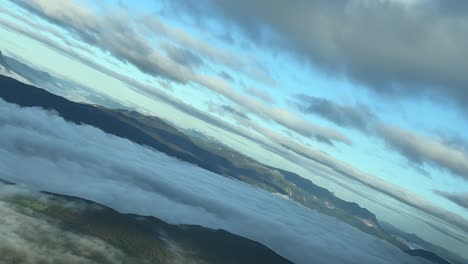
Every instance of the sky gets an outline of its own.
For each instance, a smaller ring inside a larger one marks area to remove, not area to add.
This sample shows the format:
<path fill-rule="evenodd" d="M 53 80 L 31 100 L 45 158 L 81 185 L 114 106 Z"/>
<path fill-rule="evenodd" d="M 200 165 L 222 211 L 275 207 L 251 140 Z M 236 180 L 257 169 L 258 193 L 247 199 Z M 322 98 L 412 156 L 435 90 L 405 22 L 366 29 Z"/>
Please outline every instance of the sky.
<path fill-rule="evenodd" d="M 297 1 L 293 3 L 277 0 L 238 1 L 230 0 L 159 0 L 124 1 L 38 0 L 7 0 L 0 3 L 0 49 L 6 54 L 23 60 L 52 73 L 82 84 L 118 103 L 145 113 L 157 115 L 183 129 L 194 129 L 221 140 L 232 147 L 265 163 L 293 171 L 332 191 L 341 198 L 356 202 L 376 213 L 377 217 L 439 245 L 449 247 L 463 255 L 468 241 L 468 138 L 462 133 L 468 129 L 468 63 L 465 59 L 468 54 L 468 4 L 454 0 L 333 0 Z"/>

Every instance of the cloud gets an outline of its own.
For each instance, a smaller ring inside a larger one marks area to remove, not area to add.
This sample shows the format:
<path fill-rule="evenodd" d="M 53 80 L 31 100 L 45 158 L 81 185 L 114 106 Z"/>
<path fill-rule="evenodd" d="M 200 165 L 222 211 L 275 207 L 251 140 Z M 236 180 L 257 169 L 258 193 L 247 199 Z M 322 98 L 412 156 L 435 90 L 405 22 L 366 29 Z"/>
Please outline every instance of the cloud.
<path fill-rule="evenodd" d="M 283 51 L 287 50 L 302 61 L 306 61 L 325 72 L 345 77 L 385 97 L 400 97 L 427 96 L 436 101 L 449 100 L 456 103 L 464 112 L 468 111 L 468 94 L 465 89 L 468 83 L 468 62 L 464 59 L 468 53 L 468 18 L 464 15 L 468 10 L 468 6 L 461 1 L 432 0 L 428 1 L 377 1 L 355 0 L 318 0 L 312 1 L 302 0 L 291 3 L 279 0 L 261 0 L 253 2 L 246 0 L 226 0 L 182 1 L 165 1 L 180 14 L 184 9 L 186 14 L 200 21 L 217 18 L 225 27 L 239 29 L 256 44 Z"/>
<path fill-rule="evenodd" d="M 171 26 L 152 14 L 144 16 L 137 21 L 141 22 L 146 32 L 159 34 L 165 36 L 175 42 L 180 46 L 189 48 L 200 55 L 200 56 L 218 64 L 226 66 L 236 72 L 245 74 L 255 81 L 261 82 L 271 86 L 275 86 L 275 81 L 253 56 L 239 52 L 234 53 L 224 49 L 211 45 L 207 42 L 195 37 L 186 31 Z"/>
<path fill-rule="evenodd" d="M 220 176 L 126 140 L 112 136 L 92 127 L 70 124 L 54 114 L 35 108 L 22 108 L 0 101 L 0 177 L 38 189 L 90 199 L 125 213 L 152 215 L 174 224 L 184 223 L 197 224 L 213 228 L 221 228 L 263 243 L 282 255 L 297 263 L 323 262 L 330 263 L 419 263 L 417 258 L 411 258 L 392 246 L 335 219 L 318 213 L 291 201 L 229 178 Z"/>
<path fill-rule="evenodd" d="M 132 244 L 123 245 L 117 241 L 118 237 L 106 236 L 102 237 L 103 233 L 91 227 L 97 223 L 95 217 L 99 217 L 99 211 L 108 209 L 99 205 L 78 199 L 62 199 L 56 195 L 32 191 L 24 186 L 1 184 L 0 189 L 0 213 L 6 214 L 0 221 L 0 230 L 3 239 L 0 245 L 0 263 L 5 264 L 13 264 L 20 263 L 28 264 L 43 263 L 60 264 L 64 263 L 79 264 L 89 263 L 94 264 L 149 264 L 148 258 L 142 260 L 140 252 L 129 252 L 128 246 L 136 246 Z M 167 235 L 163 228 L 155 230 L 151 235 L 160 242 L 158 247 L 165 247 L 161 256 L 156 262 L 160 263 L 190 263 L 199 264 L 207 262 L 194 258 L 195 251 L 176 238 Z M 57 215 L 57 209 L 64 209 L 60 211 L 83 216 L 82 212 L 86 212 L 87 217 L 76 219 L 62 219 L 64 215 Z M 70 225 L 69 220 L 78 220 L 82 222 Z M 43 214 L 42 209 L 54 207 Z M 123 230 L 114 230 L 118 233 Z"/>
<path fill-rule="evenodd" d="M 166 52 L 169 58 L 179 64 L 184 65 L 190 68 L 198 68 L 202 66 L 204 62 L 203 63 L 203 59 L 189 50 L 167 43 L 162 43 L 161 46 Z"/>
<path fill-rule="evenodd" d="M 197 38 L 182 29 L 173 27 L 169 25 L 160 19 L 153 15 L 148 15 L 137 19 L 140 21 L 145 31 L 151 34 L 156 33 L 167 37 L 182 47 L 186 47 L 194 51 L 202 57 L 219 64 L 225 65 L 235 70 L 240 71 L 244 69 L 246 63 L 240 59 L 238 55 L 232 53 L 226 50 L 221 49 Z"/>
<path fill-rule="evenodd" d="M 415 203 L 412 199 L 408 199 L 404 196 L 410 197 L 407 191 L 401 192 L 401 188 L 393 188 L 396 186 L 383 187 L 384 193 L 388 188 L 390 196 L 394 197 L 398 200 L 406 203 L 417 208 L 421 205 L 422 207 L 422 211 L 429 212 L 429 213 L 434 212 L 447 221 L 458 224 L 464 222 L 460 218 L 444 211 L 439 211 L 439 209 L 433 205 L 426 206 L 426 202 L 420 204 L 417 198 Z M 117 77 L 130 85 L 137 85 L 141 91 L 144 91 L 151 96 L 159 96 L 159 98 L 167 98 L 163 96 L 161 97 L 160 91 L 151 87 L 147 87 L 127 77 L 122 76 L 115 72 L 103 68 L 98 65 L 94 65 L 98 70 Z M 182 109 L 189 112 L 200 113 L 202 117 L 207 117 L 209 122 L 214 121 L 214 124 L 218 124 L 219 120 L 199 111 L 191 111 L 195 109 L 178 100 L 170 100 L 167 102 L 175 103 L 175 105 L 182 105 Z M 247 132 L 247 136 L 257 142 L 262 143 L 260 144 L 268 149 L 268 143 L 252 134 L 247 131 L 244 131 L 238 127 L 233 127 L 224 122 L 221 122 L 222 127 L 226 127 L 231 131 L 238 132 L 240 131 Z M 359 176 L 353 175 L 355 176 L 350 178 L 360 181 L 369 182 L 366 185 L 378 190 L 382 190 L 380 186 L 374 183 L 374 176 L 369 179 L 363 178 L 361 180 Z M 317 152 L 319 156 L 319 163 L 332 167 L 336 167 L 336 162 L 340 163 L 339 161 L 335 160 L 323 162 L 323 159 L 320 158 L 323 153 Z M 303 155 L 304 151 L 300 149 L 294 150 L 302 155 Z M 280 155 L 287 156 L 283 151 Z M 312 159 L 317 161 L 317 156 Z M 91 61 L 86 61 L 92 65 L 93 65 Z M 277 151 L 277 147 L 272 150 Z M 288 146 L 287 144 L 283 144 L 283 146 Z M 168 99 L 172 99 L 169 95 Z M 290 143 L 289 146 L 293 146 Z M 349 176 L 347 173 L 345 176 Z"/>
<path fill-rule="evenodd" d="M 273 121 L 305 137 L 311 138 L 332 145 L 334 141 L 352 145 L 352 140 L 336 129 L 320 126 L 295 114 L 285 108 L 273 108 L 261 101 L 241 93 L 225 80 L 216 76 L 212 76 L 194 73 L 191 69 L 168 58 L 159 52 L 153 49 L 149 41 L 135 31 L 135 23 L 123 12 L 110 12 L 100 17 L 84 6 L 78 4 L 71 0 L 63 1 L 58 1 L 57 5 L 51 5 L 48 1 L 40 0 L 21 0 L 20 4 L 32 12 L 68 30 L 78 38 L 87 43 L 109 52 L 119 59 L 133 64 L 143 72 L 181 83 L 195 83 L 212 91 L 219 94 L 256 115 Z M 65 52 L 81 60 L 80 55 L 72 51 L 61 49 Z M 88 59 L 87 64 L 94 68 L 103 68 Z M 20 29 L 28 35 L 34 37 L 36 33 Z M 43 40 L 50 45 L 51 39 Z"/>
<path fill-rule="evenodd" d="M 263 145 L 265 144 L 265 140 L 254 134 L 240 127 L 231 124 L 193 106 L 188 104 L 164 91 L 120 73 L 116 71 L 105 67 L 97 63 L 93 60 L 74 51 L 68 49 L 62 45 L 37 32 L 0 19 L 0 23 L 10 29 L 30 37 L 68 56 L 73 59 L 78 61 L 98 71 L 123 82 L 132 90 L 155 100 L 162 101 L 171 106 L 189 115 L 199 119 L 207 123 L 225 130 Z M 54 93 L 58 92 L 54 87 L 48 86 L 44 86 L 44 88 Z M 101 101 L 104 105 L 111 108 L 115 105 L 107 103 L 111 100 Z M 61 94 L 71 100 L 75 98 L 69 94 L 64 94 L 62 89 Z M 162 86 L 167 90 L 167 84 L 163 82 Z M 85 95 L 93 95 L 90 93 L 85 93 Z M 92 94 L 96 94 L 95 90 Z M 87 90 L 93 90 L 89 88 Z M 87 99 L 96 99 L 94 98 Z"/>
<path fill-rule="evenodd" d="M 361 104 L 351 105 L 339 104 L 330 100 L 306 95 L 297 95 L 295 99 L 292 103 L 303 112 L 318 115 L 340 126 L 356 129 L 362 132 L 376 137 L 384 141 L 388 147 L 403 156 L 407 161 L 409 166 L 417 171 L 422 175 L 431 178 L 431 176 L 424 168 L 425 165 L 430 165 L 449 172 L 456 176 L 468 180 L 468 163 L 467 144 L 465 139 L 459 136 L 450 136 L 441 132 L 438 133 L 441 139 L 427 137 L 413 131 L 390 125 L 385 123 L 366 106 Z"/>
<path fill-rule="evenodd" d="M 436 132 L 437 136 L 441 139 L 443 143 L 452 148 L 458 149 L 468 153 L 468 141 L 466 137 L 459 135 L 461 134 L 453 133 L 449 133 L 445 131 L 440 130 Z"/>
<path fill-rule="evenodd" d="M 384 139 L 388 146 L 397 151 L 409 161 L 418 165 L 422 165 L 426 164 L 435 166 L 444 169 L 465 180 L 468 180 L 468 154 L 460 149 L 452 148 L 435 139 L 423 136 L 401 128 L 385 125 L 381 125 L 376 128 L 383 139 Z"/>
<path fill-rule="evenodd" d="M 466 233 L 468 232 L 468 220 L 461 216 L 438 206 L 424 198 L 401 187 L 388 182 L 374 175 L 368 174 L 319 150 L 302 143 L 300 143 L 290 137 L 281 134 L 268 128 L 259 125 L 238 115 L 232 115 L 239 123 L 254 130 L 267 138 L 272 142 L 294 153 L 295 156 L 274 147 L 267 148 L 289 160 L 293 161 L 306 169 L 314 171 L 318 169 L 317 165 L 321 165 L 331 170 L 338 175 L 355 181 L 384 194 L 396 200 L 437 218 L 450 224 Z M 444 231 L 445 234 L 459 240 L 458 234 L 448 231 Z"/>
<path fill-rule="evenodd" d="M 233 107 L 229 105 L 217 105 L 211 102 L 208 103 L 209 111 L 213 113 L 217 113 L 218 115 L 225 116 L 225 114 L 228 114 L 237 118 L 248 120 L 250 120 L 250 118 L 244 113 Z"/>
<path fill-rule="evenodd" d="M 466 209 L 468 209 L 468 193 L 452 193 L 438 190 L 434 190 L 434 194 L 435 193 L 449 200 Z"/>
<path fill-rule="evenodd" d="M 67 0 L 63 1 L 59 0 L 46 1 L 42 0 L 21 0 L 17 3 L 32 12 L 35 13 L 64 28 L 79 39 L 104 51 L 109 52 L 118 59 L 130 63 L 134 65 L 143 72 L 154 75 L 174 81 L 184 83 L 188 82 L 187 76 L 190 70 L 183 65 L 178 64 L 154 49 L 148 39 L 137 32 L 137 28 L 128 14 L 119 9 L 110 11 L 101 15 L 91 11 L 88 7 L 71 0 Z"/>
<path fill-rule="evenodd" d="M 331 128 L 321 126 L 309 121 L 285 108 L 275 107 L 270 107 L 264 103 L 253 98 L 242 94 L 237 91 L 228 83 L 221 78 L 201 75 L 195 76 L 196 82 L 222 95 L 237 104 L 243 107 L 252 113 L 264 118 L 271 120 L 305 137 L 314 138 L 319 141 L 326 142 L 330 144 L 334 141 L 344 143 L 349 145 L 352 144 L 352 140 L 339 131 Z"/>
<path fill-rule="evenodd" d="M 230 74 L 224 71 L 221 71 L 219 74 L 219 76 L 227 81 L 232 82 L 236 81 L 235 80 Z"/>
<path fill-rule="evenodd" d="M 292 113 L 286 109 L 278 108 L 271 108 L 259 101 L 238 92 L 224 80 L 207 76 L 195 75 L 185 70 L 182 72 L 190 74 L 184 76 L 193 81 L 221 94 L 245 109 L 260 116 L 268 118 L 304 136 L 313 137 L 331 144 L 335 141 L 351 144 L 351 140 L 338 131 L 324 127 L 318 126 L 305 120 L 299 116 Z M 355 173 L 353 170 L 352 173 L 347 172 L 342 174 L 351 178 L 366 182 L 370 186 L 377 189 L 381 188 L 400 200 L 419 208 L 426 212 L 435 213 L 450 222 L 463 227 L 463 220 L 450 214 L 442 215 L 447 211 L 439 211 L 440 208 L 435 207 L 431 204 L 419 203 L 420 200 L 414 199 L 408 192 L 399 192 L 402 190 L 391 186 L 380 186 L 378 180 L 376 184 L 374 177 L 365 178 L 361 173 Z M 340 168 L 341 163 L 323 155 L 318 152 L 313 155 L 316 160 L 320 160 L 321 164 L 335 168 Z M 158 90 L 148 86 L 141 90 L 142 85 L 138 84 L 137 88 L 146 93 L 159 94 Z M 104 69 L 98 65 L 94 65 L 88 59 L 87 63 L 98 69 L 115 75 L 115 72 Z M 307 152 L 296 146 L 294 150 L 303 155 Z M 138 83 L 130 79 L 120 76 L 119 78 L 127 81 L 127 83 Z M 291 149 L 291 144 L 283 144 L 283 146 L 287 146 Z M 71 54 L 71 51 L 63 50 L 66 53 Z M 60 14 L 61 10 L 55 10 Z M 296 142 L 295 146 L 300 145 Z M 176 72 L 171 70 L 167 72 Z"/>
<path fill-rule="evenodd" d="M 246 92 L 246 93 L 263 101 L 266 103 L 273 104 L 274 102 L 274 100 L 268 92 L 256 88 L 250 87 L 248 87 L 243 90 Z"/>
<path fill-rule="evenodd" d="M 367 106 L 361 104 L 351 105 L 341 105 L 327 99 L 301 94 L 295 97 L 296 101 L 292 103 L 302 112 L 308 114 L 314 114 L 319 116 L 342 127 L 350 127 L 367 133 L 377 118 Z"/>

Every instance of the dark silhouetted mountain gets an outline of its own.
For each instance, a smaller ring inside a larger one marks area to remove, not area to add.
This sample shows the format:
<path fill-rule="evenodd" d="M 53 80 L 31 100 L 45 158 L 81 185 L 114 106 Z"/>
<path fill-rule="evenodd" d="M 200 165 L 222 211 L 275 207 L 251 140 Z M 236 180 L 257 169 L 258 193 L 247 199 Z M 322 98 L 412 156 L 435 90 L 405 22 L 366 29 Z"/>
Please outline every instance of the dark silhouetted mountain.
<path fill-rule="evenodd" d="M 155 263 L 168 264 L 173 263 L 236 264 L 240 263 L 247 264 L 267 263 L 274 264 L 288 264 L 292 263 L 260 243 L 235 235 L 223 230 L 215 230 L 193 225 L 171 225 L 154 217 L 147 217 L 131 214 L 122 214 L 110 208 L 84 199 L 49 193 L 33 194 L 29 195 L 19 191 L 18 194 L 3 195 L 1 199 L 23 215 L 39 220 L 46 220 L 50 225 L 54 225 L 60 230 L 99 239 L 109 244 L 125 253 L 123 263 Z M 56 241 L 29 236 L 29 243 L 42 243 L 36 247 L 67 248 L 68 244 L 61 245 Z M 22 263 L 21 258 L 6 250 L 1 253 L 0 260 L 6 259 L 11 261 L 6 263 Z M 101 259 L 89 255 L 90 263 L 101 263 Z M 37 236 L 46 235 L 47 234 L 42 233 Z M 15 262 L 15 256 L 19 262 Z"/>
<path fill-rule="evenodd" d="M 24 107 L 41 107 L 45 109 L 54 110 L 67 120 L 79 124 L 87 124 L 98 128 L 106 132 L 152 148 L 224 176 L 231 177 L 274 193 L 285 195 L 307 207 L 337 218 L 354 226 L 363 231 L 383 239 L 405 251 L 410 248 L 381 229 L 374 214 L 356 204 L 342 200 L 336 197 L 329 191 L 294 173 L 264 165 L 249 157 L 235 151 L 221 144 L 208 140 L 204 140 L 200 137 L 190 137 L 157 117 L 147 116 L 134 111 L 124 110 L 114 110 L 99 106 L 73 102 L 36 87 L 24 84 L 8 77 L 0 76 L 0 97 L 8 102 L 17 104 Z"/>

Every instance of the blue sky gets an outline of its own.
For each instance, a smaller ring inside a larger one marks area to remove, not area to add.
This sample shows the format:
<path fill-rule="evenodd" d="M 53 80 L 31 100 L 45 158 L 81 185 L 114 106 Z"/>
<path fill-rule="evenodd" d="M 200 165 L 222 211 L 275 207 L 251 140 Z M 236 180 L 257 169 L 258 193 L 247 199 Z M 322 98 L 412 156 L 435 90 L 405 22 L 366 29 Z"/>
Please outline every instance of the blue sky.
<path fill-rule="evenodd" d="M 414 217 L 438 222 L 455 234 L 466 237 L 468 230 L 468 144 L 463 132 L 468 130 L 467 110 L 463 100 L 468 81 L 449 67 L 465 64 L 453 59 L 468 54 L 459 35 L 463 35 L 451 21 L 468 21 L 466 17 L 456 15 L 451 6 L 433 0 L 433 5 L 419 1 L 387 0 L 370 4 L 366 1 L 346 1 L 345 17 L 332 17 L 343 10 L 337 0 L 331 4 L 302 1 L 284 12 L 276 12 L 282 1 L 273 1 L 269 7 L 263 0 L 249 6 L 243 2 L 202 0 L 195 8 L 194 1 L 107 1 L 103 2 L 83 1 L 8 0 L 0 3 L 0 49 L 9 55 L 18 57 L 48 71 L 75 80 L 129 107 L 160 116 L 180 127 L 200 130 L 263 162 L 292 170 L 335 192 L 339 196 L 367 207 L 379 217 L 441 245 L 449 245 L 461 251 L 466 245 L 435 230 Z M 351 27 L 369 20 L 366 10 L 379 12 L 386 8 L 392 8 L 395 18 L 402 22 L 391 29 L 385 27 L 387 17 L 375 23 L 375 27 Z M 179 107 L 183 103 L 230 125 L 232 132 L 207 122 Z M 319 19 L 302 15 L 300 8 L 323 8 L 330 16 Z M 435 23 L 427 26 L 426 35 L 412 34 L 411 30 L 422 29 L 426 9 L 436 16 Z M 337 167 L 356 169 L 355 177 L 346 177 L 334 171 Z M 418 47 L 419 38 L 430 40 L 442 36 L 446 41 Z M 409 212 L 404 220 L 386 207 Z M 269 152 L 262 144 L 273 146 L 278 152 Z M 376 29 L 389 32 L 385 35 L 375 35 Z M 443 48 L 450 51 L 437 53 L 432 51 Z M 327 30 L 327 25 L 338 25 Z M 290 15 L 296 9 L 297 17 Z"/>

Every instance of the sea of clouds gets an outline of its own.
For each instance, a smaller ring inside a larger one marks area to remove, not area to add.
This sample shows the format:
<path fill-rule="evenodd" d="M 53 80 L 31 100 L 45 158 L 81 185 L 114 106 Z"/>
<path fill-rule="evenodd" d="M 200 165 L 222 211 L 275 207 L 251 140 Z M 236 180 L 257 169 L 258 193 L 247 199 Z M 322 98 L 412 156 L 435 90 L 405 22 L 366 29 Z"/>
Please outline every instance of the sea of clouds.
<path fill-rule="evenodd" d="M 68 123 L 55 114 L 36 108 L 22 108 L 0 100 L 0 177 L 35 189 L 85 198 L 113 208 L 121 212 L 155 216 L 172 224 L 195 224 L 217 229 L 223 229 L 262 243 L 281 255 L 299 264 L 320 263 L 392 264 L 397 263 L 426 263 L 409 256 L 383 241 L 360 231 L 338 220 L 311 210 L 285 198 L 213 173 L 148 148 L 105 133 L 93 127 Z"/>

